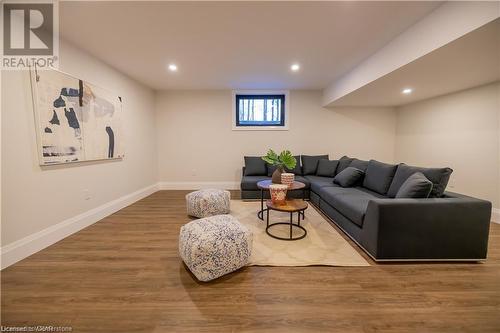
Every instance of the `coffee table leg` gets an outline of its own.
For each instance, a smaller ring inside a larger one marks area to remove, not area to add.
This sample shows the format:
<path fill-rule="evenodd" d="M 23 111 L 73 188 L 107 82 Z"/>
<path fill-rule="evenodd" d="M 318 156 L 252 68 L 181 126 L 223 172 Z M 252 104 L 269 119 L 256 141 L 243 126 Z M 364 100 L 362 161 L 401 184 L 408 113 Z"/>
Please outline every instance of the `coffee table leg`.
<path fill-rule="evenodd" d="M 298 226 L 300 226 L 301 217 L 301 213 L 299 210 L 298 215 Z"/>
<path fill-rule="evenodd" d="M 267 214 L 267 219 L 266 228 L 269 227 L 269 210 L 268 208 L 266 212 Z"/>
<path fill-rule="evenodd" d="M 290 212 L 290 239 L 294 238 L 292 236 L 292 230 L 293 218 L 293 214 L 294 213 Z"/>
<path fill-rule="evenodd" d="M 261 189 L 261 209 L 259 213 L 258 211 L 258 218 L 262 220 L 264 220 L 264 216 L 263 215 L 264 211 L 264 207 L 263 203 L 264 199 L 264 191 L 265 190 Z"/>
<path fill-rule="evenodd" d="M 302 198 L 305 202 L 306 195 L 306 191 L 304 187 L 303 192 L 303 198 Z M 302 214 L 302 219 L 306 218 L 305 217 L 305 210 L 301 212 L 299 212 L 299 215 Z"/>

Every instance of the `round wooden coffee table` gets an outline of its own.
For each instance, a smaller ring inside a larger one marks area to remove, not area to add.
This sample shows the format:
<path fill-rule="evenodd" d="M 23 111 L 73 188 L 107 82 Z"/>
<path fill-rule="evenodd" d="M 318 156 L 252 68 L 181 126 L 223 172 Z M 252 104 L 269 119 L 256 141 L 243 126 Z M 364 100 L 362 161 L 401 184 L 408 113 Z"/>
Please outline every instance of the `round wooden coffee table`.
<path fill-rule="evenodd" d="M 307 233 L 306 229 L 300 225 L 301 217 L 303 217 L 303 212 L 308 208 L 308 204 L 304 200 L 296 199 L 287 200 L 282 204 L 276 204 L 269 200 L 266 201 L 267 213 L 267 220 L 266 233 L 270 236 L 276 239 L 290 241 L 295 240 L 299 240 L 306 237 Z M 290 214 L 290 218 L 289 223 L 285 222 L 278 222 L 270 224 L 269 221 L 269 210 L 273 210 L 281 212 L 286 212 Z M 289 237 L 287 238 L 278 236 L 271 234 L 269 230 L 275 225 L 289 225 Z M 304 233 L 298 237 L 293 237 L 293 228 L 301 229 Z M 297 224 L 293 224 L 293 213 L 297 213 Z"/>
<path fill-rule="evenodd" d="M 261 191 L 261 209 L 257 214 L 259 219 L 264 220 L 264 213 L 267 209 L 268 208 L 264 208 L 264 190 L 269 190 L 269 186 L 273 184 L 271 180 L 258 181 L 257 186 Z M 294 181 L 289 187 L 287 191 L 302 190 L 303 190 L 303 201 L 305 198 L 305 189 L 306 185 L 303 183 L 298 181 Z M 304 218 L 304 215 L 302 211 L 302 218 Z"/>

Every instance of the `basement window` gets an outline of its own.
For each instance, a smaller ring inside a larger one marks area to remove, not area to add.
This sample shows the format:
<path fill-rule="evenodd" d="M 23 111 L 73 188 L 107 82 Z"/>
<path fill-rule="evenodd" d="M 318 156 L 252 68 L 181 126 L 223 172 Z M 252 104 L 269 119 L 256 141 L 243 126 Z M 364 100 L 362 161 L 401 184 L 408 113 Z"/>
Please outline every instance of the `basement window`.
<path fill-rule="evenodd" d="M 277 92 L 273 91 L 265 92 L 245 92 L 233 92 L 233 103 L 234 107 L 233 112 L 234 117 L 233 129 L 252 130 L 264 130 L 268 129 L 275 130 L 282 130 L 287 129 L 287 121 L 288 115 L 286 111 L 288 102 L 287 97 L 287 92 Z"/>

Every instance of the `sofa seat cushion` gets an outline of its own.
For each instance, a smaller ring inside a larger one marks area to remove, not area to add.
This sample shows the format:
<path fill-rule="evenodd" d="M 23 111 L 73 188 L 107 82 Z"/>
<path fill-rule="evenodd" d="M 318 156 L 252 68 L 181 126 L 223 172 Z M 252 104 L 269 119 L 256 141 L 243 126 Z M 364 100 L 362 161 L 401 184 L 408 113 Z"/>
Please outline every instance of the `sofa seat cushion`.
<path fill-rule="evenodd" d="M 334 187 L 324 187 L 320 189 L 320 197 L 339 212 L 358 226 L 362 227 L 369 201 L 378 198 L 384 198 L 384 196 L 359 187 L 355 188 L 344 188 L 338 186 Z"/>
<path fill-rule="evenodd" d="M 361 227 L 363 226 L 363 222 L 368 205 L 370 200 L 374 199 L 374 197 L 362 194 L 361 193 L 348 193 L 338 194 L 333 197 L 333 207 L 350 220 L 357 225 Z"/>
<path fill-rule="evenodd" d="M 387 199 L 388 197 L 384 195 L 382 195 L 378 193 L 371 190 L 367 189 L 363 187 L 356 187 L 357 190 L 363 192 L 372 196 L 376 198 Z"/>
<path fill-rule="evenodd" d="M 241 182 L 241 190 L 260 190 L 257 186 L 257 182 L 264 180 L 270 180 L 271 178 L 272 177 L 262 176 L 243 176 Z"/>
<path fill-rule="evenodd" d="M 301 182 L 305 184 L 305 188 L 308 189 L 310 188 L 310 182 L 306 177 L 302 176 L 295 176 L 295 181 Z"/>
<path fill-rule="evenodd" d="M 327 186 L 333 187 L 334 186 L 338 186 L 333 184 L 333 178 L 329 177 L 316 176 L 312 175 L 305 176 L 305 177 L 310 183 L 310 189 L 316 193 L 319 193 L 321 188 Z"/>
<path fill-rule="evenodd" d="M 319 189 L 318 193 L 322 200 L 323 200 L 334 207 L 333 201 L 334 203 L 333 197 L 336 195 L 348 193 L 356 193 L 361 192 L 355 188 L 344 188 L 336 184 L 332 184 L 332 186 L 324 186 Z"/>

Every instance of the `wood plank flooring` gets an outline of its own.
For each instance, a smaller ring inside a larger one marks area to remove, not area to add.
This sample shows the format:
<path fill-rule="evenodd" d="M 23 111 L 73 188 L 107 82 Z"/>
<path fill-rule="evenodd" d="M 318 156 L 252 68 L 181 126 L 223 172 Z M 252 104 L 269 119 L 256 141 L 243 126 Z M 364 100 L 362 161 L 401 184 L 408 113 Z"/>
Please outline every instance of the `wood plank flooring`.
<path fill-rule="evenodd" d="M 249 267 L 210 283 L 199 283 L 185 268 L 178 255 L 178 233 L 181 226 L 190 220 L 185 214 L 184 191 L 160 191 L 126 208 L 1 272 L 1 325 L 37 325 L 72 326 L 74 332 L 397 332 L 500 332 L 500 225 L 492 223 L 488 261 L 484 263 L 376 264 L 364 255 L 372 267 Z"/>

